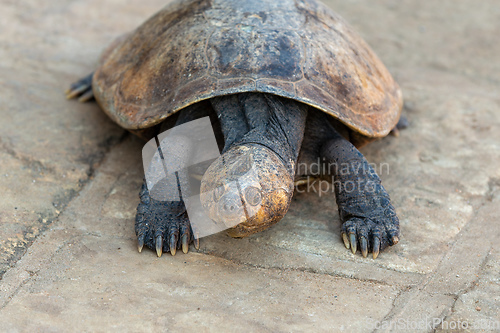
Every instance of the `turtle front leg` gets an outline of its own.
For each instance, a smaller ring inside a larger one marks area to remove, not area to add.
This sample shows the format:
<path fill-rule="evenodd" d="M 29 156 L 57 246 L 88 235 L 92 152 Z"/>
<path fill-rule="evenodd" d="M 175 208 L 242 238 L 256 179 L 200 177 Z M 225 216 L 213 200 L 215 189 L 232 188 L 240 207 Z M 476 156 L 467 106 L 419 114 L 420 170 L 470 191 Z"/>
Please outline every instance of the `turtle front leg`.
<path fill-rule="evenodd" d="M 397 244 L 399 240 L 399 220 L 390 201 L 389 195 L 382 185 L 379 177 L 361 153 L 349 142 L 338 134 L 321 147 L 321 154 L 334 178 L 335 193 L 341 220 L 343 224 L 341 232 L 345 246 L 355 254 L 359 244 L 362 255 L 366 257 L 369 251 L 373 253 L 373 259 L 377 257 L 380 251 L 389 246 Z"/>
<path fill-rule="evenodd" d="M 93 72 L 85 77 L 70 85 L 70 87 L 65 93 L 67 99 L 72 99 L 78 97 L 78 101 L 83 103 L 90 100 L 94 98 L 92 87 Z"/>
<path fill-rule="evenodd" d="M 181 248 L 184 253 L 188 253 L 189 244 L 194 240 L 187 214 L 186 208 L 183 201 L 159 201 L 152 198 L 149 193 L 146 181 L 143 184 L 139 195 L 141 200 L 137 208 L 137 212 L 135 225 L 135 229 L 138 240 L 138 249 L 140 253 L 144 245 L 153 250 L 155 250 L 159 258 L 163 252 L 169 252 L 174 256 L 177 250 Z M 199 239 L 195 239 L 195 248 L 199 250 Z"/>
<path fill-rule="evenodd" d="M 135 227 L 136 234 L 138 239 L 138 249 L 140 253 L 145 245 L 151 249 L 156 251 L 157 255 L 161 256 L 163 252 L 169 252 L 174 256 L 177 250 L 181 248 L 184 253 L 188 253 L 189 245 L 193 242 L 196 249 L 199 249 L 199 238 L 193 233 L 185 204 L 183 198 L 189 198 L 191 191 L 188 170 L 184 169 L 176 172 L 177 185 L 179 190 L 178 195 L 178 201 L 158 200 L 153 198 L 160 198 L 153 193 L 152 197 L 149 190 L 145 179 L 139 194 L 140 202 L 137 208 Z M 217 117 L 210 108 L 209 102 L 201 102 L 190 106 L 180 111 L 175 126 L 181 125 L 206 116 L 210 117 L 213 126 L 216 127 Z M 161 128 L 161 132 L 171 129 L 171 123 L 165 122 Z M 182 158 L 191 155 L 187 148 L 183 151 Z M 162 154 L 166 153 L 161 148 Z M 157 185 L 164 183 L 165 182 L 159 182 Z M 152 191 L 156 191 L 154 186 Z M 185 147 L 190 146 L 186 144 Z"/>

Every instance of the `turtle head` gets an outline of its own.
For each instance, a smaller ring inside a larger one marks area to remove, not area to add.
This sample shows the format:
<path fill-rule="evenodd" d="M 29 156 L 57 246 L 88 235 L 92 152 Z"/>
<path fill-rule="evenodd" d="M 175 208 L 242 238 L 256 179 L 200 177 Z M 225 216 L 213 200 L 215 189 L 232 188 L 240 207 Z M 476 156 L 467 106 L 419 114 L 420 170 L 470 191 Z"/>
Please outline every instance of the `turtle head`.
<path fill-rule="evenodd" d="M 214 222 L 225 225 L 231 237 L 244 237 L 263 230 L 269 227 L 282 219 L 288 210 L 293 193 L 293 178 L 279 157 L 271 150 L 264 146 L 256 144 L 247 144 L 234 146 L 213 162 L 204 175 L 201 182 L 201 202 L 205 211 Z"/>

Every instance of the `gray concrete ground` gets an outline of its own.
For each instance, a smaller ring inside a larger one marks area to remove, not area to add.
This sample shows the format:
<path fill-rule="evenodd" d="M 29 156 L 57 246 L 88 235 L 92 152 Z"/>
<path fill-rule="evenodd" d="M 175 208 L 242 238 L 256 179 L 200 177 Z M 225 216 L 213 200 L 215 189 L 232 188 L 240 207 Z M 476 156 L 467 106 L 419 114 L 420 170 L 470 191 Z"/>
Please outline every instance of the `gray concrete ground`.
<path fill-rule="evenodd" d="M 346 250 L 339 237 L 339 220 L 332 194 L 298 193 L 286 218 L 271 229 L 240 241 L 221 234 L 203 238 L 200 251 L 157 258 L 152 251 L 137 252 L 133 227 L 137 195 L 143 175 L 140 157 L 142 143 L 113 124 L 95 105 L 65 101 L 63 92 L 70 82 L 92 71 L 101 50 L 115 37 L 135 27 L 164 5 L 164 1 L 58 0 L 47 2 L 2 0 L 0 48 L 0 327 L 7 332 L 124 331 L 337 331 L 358 332 L 381 331 L 458 331 L 466 327 L 473 331 L 500 331 L 500 262 L 498 217 L 500 200 L 500 52 L 500 4 L 497 0 L 383 1 L 360 0 L 327 2 L 364 36 L 399 82 L 406 98 L 404 112 L 412 125 L 397 138 L 389 136 L 362 149 L 369 161 L 375 163 L 399 213 L 403 235 L 400 244 L 382 253 L 377 260 L 365 259 Z"/>

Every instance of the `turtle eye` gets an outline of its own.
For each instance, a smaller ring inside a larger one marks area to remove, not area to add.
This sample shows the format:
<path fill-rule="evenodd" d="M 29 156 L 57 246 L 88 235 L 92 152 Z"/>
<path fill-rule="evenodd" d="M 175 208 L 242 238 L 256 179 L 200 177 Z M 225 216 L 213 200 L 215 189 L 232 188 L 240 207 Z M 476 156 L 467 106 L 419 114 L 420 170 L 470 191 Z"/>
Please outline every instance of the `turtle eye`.
<path fill-rule="evenodd" d="M 221 198 L 225 191 L 225 190 L 224 186 L 217 186 L 213 192 L 213 197 L 214 201 L 218 202 L 220 198 Z"/>
<path fill-rule="evenodd" d="M 233 164 L 232 168 L 231 175 L 239 177 L 243 176 L 247 173 L 252 169 L 252 160 L 249 156 L 244 155 L 240 156 L 235 164 Z"/>
<path fill-rule="evenodd" d="M 248 203 L 253 206 L 256 206 L 260 204 L 262 200 L 261 190 L 255 187 L 252 186 L 245 189 L 245 198 Z"/>

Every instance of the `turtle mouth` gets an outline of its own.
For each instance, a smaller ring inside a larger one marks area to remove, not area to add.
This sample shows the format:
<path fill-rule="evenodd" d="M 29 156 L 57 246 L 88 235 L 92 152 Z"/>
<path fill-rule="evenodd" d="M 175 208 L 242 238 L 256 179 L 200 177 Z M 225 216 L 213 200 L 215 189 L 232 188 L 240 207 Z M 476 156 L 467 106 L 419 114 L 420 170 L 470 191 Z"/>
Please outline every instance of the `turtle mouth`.
<path fill-rule="evenodd" d="M 223 224 L 231 237 L 244 237 L 266 229 L 280 220 L 287 212 L 293 193 L 293 183 L 292 178 L 278 156 L 266 147 L 258 145 L 241 145 L 230 149 L 216 160 L 212 164 L 204 174 L 201 185 L 201 200 L 203 208 L 211 220 L 219 224 Z"/>
<path fill-rule="evenodd" d="M 227 230 L 228 235 L 235 238 L 242 238 L 264 230 L 275 224 L 284 217 L 288 208 L 289 200 L 288 189 L 282 188 L 267 194 L 269 200 L 274 204 L 265 206 L 259 205 L 258 210 L 253 210 L 254 214 L 250 216 L 246 213 L 246 219 L 233 227 Z M 243 206 L 247 208 L 247 205 Z"/>

